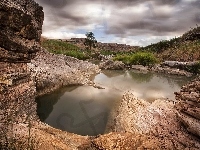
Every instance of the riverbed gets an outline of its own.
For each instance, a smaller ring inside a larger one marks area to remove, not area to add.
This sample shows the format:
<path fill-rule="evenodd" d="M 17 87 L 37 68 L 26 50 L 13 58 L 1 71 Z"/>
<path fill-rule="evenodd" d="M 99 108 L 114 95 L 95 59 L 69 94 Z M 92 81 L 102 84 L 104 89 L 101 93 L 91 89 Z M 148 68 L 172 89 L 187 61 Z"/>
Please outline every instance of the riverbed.
<path fill-rule="evenodd" d="M 37 110 L 40 120 L 56 128 L 66 131 L 82 135 L 89 135 L 94 136 L 99 134 L 103 134 L 108 120 L 110 111 L 119 104 L 123 94 L 126 91 L 131 91 L 136 97 L 152 102 L 156 99 L 168 99 L 175 102 L 174 94 L 173 93 L 180 90 L 181 86 L 182 86 L 192 79 L 187 77 L 181 76 L 175 76 L 171 75 L 154 73 L 148 72 L 144 73 L 136 71 L 106 70 L 101 73 L 95 76 L 94 79 L 95 84 L 102 88 L 102 89 L 91 87 L 93 86 L 82 85 L 84 86 L 71 86 L 65 87 L 54 92 L 50 94 L 42 96 L 37 98 L 38 110 Z"/>

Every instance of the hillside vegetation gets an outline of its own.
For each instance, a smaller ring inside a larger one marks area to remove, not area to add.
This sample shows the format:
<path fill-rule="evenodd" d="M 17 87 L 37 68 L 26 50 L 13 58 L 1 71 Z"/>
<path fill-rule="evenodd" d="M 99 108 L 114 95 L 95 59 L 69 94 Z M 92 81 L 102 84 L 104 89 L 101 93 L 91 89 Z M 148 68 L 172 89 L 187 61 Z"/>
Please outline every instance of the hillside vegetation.
<path fill-rule="evenodd" d="M 41 42 L 42 47 L 43 47 L 49 51 L 50 52 L 56 54 L 63 54 L 69 56 L 70 56 L 83 60 L 88 59 L 90 54 L 89 51 L 84 51 L 82 50 L 77 46 L 73 44 L 68 43 L 63 41 L 51 39 L 42 39 Z"/>
<path fill-rule="evenodd" d="M 183 61 L 195 61 L 200 60 L 200 27 L 195 27 L 197 28 L 192 29 L 184 34 L 180 37 L 169 40 L 161 41 L 155 44 L 152 44 L 148 46 L 140 48 L 140 51 L 146 51 L 155 53 L 156 57 L 157 57 L 162 61 L 166 60 Z"/>
<path fill-rule="evenodd" d="M 62 54 L 74 57 L 80 59 L 84 60 L 89 58 L 98 59 L 98 54 L 105 55 L 112 55 L 114 56 L 114 60 L 118 60 L 122 61 L 126 64 L 134 64 L 151 65 L 155 63 L 164 61 L 168 60 L 175 61 L 184 61 L 182 62 L 191 61 L 199 61 L 200 59 L 200 27 L 196 26 L 198 27 L 192 29 L 184 34 L 180 37 L 178 37 L 168 40 L 164 40 L 154 44 L 149 45 L 145 47 L 140 47 L 131 51 L 127 52 L 121 51 L 117 52 L 108 50 L 101 50 L 97 51 L 93 49 L 92 50 L 84 49 L 84 48 L 74 44 L 64 41 L 48 39 L 42 39 L 41 41 L 41 45 L 49 51 L 49 52 L 57 54 Z"/>

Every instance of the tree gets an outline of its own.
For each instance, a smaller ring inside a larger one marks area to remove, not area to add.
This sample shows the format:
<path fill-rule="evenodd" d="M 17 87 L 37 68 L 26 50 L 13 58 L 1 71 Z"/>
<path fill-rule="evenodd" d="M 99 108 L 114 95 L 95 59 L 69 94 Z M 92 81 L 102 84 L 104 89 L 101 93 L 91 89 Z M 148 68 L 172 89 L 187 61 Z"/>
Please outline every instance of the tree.
<path fill-rule="evenodd" d="M 89 47 L 90 51 L 92 47 L 95 48 L 96 46 L 97 40 L 95 38 L 93 33 L 92 32 L 88 32 L 84 35 L 86 35 L 86 38 L 84 44 L 85 46 Z"/>

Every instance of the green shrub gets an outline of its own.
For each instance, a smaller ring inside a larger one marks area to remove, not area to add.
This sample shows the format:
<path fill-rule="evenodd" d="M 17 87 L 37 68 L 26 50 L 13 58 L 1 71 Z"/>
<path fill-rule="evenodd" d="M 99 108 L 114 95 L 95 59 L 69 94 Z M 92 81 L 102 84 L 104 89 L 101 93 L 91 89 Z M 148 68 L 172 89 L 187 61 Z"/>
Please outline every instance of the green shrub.
<path fill-rule="evenodd" d="M 194 65 L 190 66 L 189 66 L 185 69 L 189 72 L 191 72 L 195 74 L 199 74 L 200 72 L 200 61 Z"/>
<path fill-rule="evenodd" d="M 125 54 L 123 55 L 118 55 L 113 59 L 116 60 L 121 61 L 126 64 L 131 65 L 141 65 L 146 66 L 154 64 L 158 62 L 158 61 L 155 56 L 151 53 L 147 52 L 139 52 L 129 55 Z"/>
<path fill-rule="evenodd" d="M 151 53 L 143 52 L 140 52 L 133 54 L 131 58 L 131 64 L 137 64 L 145 66 L 148 66 L 156 63 L 157 61 L 156 57 Z"/>

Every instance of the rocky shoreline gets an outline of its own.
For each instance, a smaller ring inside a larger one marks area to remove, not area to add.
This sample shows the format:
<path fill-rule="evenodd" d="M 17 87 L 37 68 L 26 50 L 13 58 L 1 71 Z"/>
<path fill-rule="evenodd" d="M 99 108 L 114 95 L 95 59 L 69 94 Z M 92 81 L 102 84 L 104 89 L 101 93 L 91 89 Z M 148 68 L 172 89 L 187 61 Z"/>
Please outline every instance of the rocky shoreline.
<path fill-rule="evenodd" d="M 104 61 L 100 63 L 99 66 L 100 69 L 121 70 L 131 70 L 129 69 L 138 70 L 143 72 L 147 72 L 149 71 L 153 72 L 169 74 L 173 75 L 177 75 L 190 77 L 196 74 L 189 72 L 184 68 L 187 68 L 187 63 L 183 64 L 181 65 L 183 66 L 175 65 L 171 65 L 173 66 L 167 65 L 166 66 L 165 62 L 151 66 L 135 65 L 130 65 L 132 66 L 126 65 L 120 61 L 114 61 L 111 59 L 107 60 L 102 60 Z M 187 62 L 195 65 L 195 63 L 199 63 L 197 62 Z M 170 61 L 168 62 L 172 62 L 174 61 Z M 183 62 L 179 62 L 177 63 L 181 63 Z"/>
<path fill-rule="evenodd" d="M 86 61 L 79 60 L 75 58 L 63 55 L 57 55 L 50 53 L 44 49 L 42 49 L 42 50 L 36 53 L 36 57 L 33 59 L 31 61 L 28 65 L 31 71 L 32 76 L 35 80 L 36 84 L 37 97 L 48 93 L 67 85 L 78 85 L 91 84 L 91 76 L 100 72 L 100 70 L 98 66 L 93 64 Z"/>
<path fill-rule="evenodd" d="M 43 17 L 44 15 L 41 7 L 32 0 L 8 0 L 0 2 L 1 19 L 5 20 L 0 23 L 2 29 L 0 35 L 0 66 L 0 123 L 0 147 L 3 149 L 64 149 L 62 150 L 71 149 L 73 150 L 78 149 L 200 149 L 199 126 L 199 111 L 200 101 L 199 97 L 200 87 L 200 77 L 189 84 L 183 87 L 180 93 L 176 93 L 177 104 L 168 101 L 156 100 L 151 104 L 143 100 L 139 100 L 130 92 L 125 93 L 119 106 L 116 110 L 116 114 L 110 117 L 112 123 L 107 130 L 107 134 L 95 136 L 81 136 L 56 129 L 40 121 L 36 113 L 37 107 L 34 97 L 48 93 L 63 86 L 71 84 L 92 84 L 90 79 L 93 74 L 99 72 L 99 67 L 88 62 L 78 60 L 74 58 L 61 55 L 51 54 L 39 46 L 39 41 L 41 34 Z"/>

